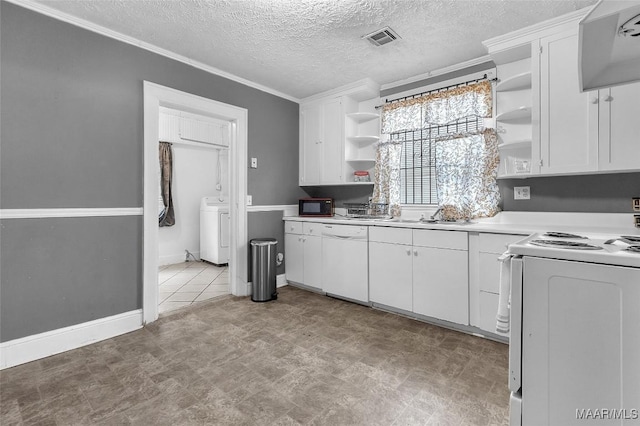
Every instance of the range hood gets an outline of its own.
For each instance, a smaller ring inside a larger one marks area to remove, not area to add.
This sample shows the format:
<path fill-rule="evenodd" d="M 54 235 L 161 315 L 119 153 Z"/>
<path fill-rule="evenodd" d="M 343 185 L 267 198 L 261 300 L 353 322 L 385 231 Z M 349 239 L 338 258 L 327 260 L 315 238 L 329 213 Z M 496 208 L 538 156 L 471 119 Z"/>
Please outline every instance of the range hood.
<path fill-rule="evenodd" d="M 579 64 L 580 86 L 582 92 L 640 81 L 640 0 L 600 0 L 579 23 Z"/>

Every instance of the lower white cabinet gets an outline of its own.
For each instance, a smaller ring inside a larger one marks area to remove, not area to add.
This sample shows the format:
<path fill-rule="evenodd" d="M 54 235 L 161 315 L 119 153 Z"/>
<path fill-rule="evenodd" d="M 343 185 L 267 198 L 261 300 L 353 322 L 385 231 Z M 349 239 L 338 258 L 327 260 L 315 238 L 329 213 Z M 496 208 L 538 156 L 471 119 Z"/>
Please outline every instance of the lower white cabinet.
<path fill-rule="evenodd" d="M 472 307 L 472 311 L 477 313 L 471 323 L 481 329 L 496 334 L 501 334 L 496 331 L 496 316 L 498 307 L 499 295 L 501 262 L 497 260 L 499 256 L 507 250 L 508 245 L 524 238 L 524 235 L 480 233 L 468 238 L 476 238 L 477 244 L 470 252 L 470 265 L 478 265 L 470 270 L 471 280 L 477 283 L 476 287 L 471 286 L 472 290 L 476 292 L 473 299 L 477 305 Z"/>
<path fill-rule="evenodd" d="M 413 285 L 413 262 L 412 229 L 370 227 L 369 233 L 369 297 L 372 302 L 407 311 L 412 311 Z"/>
<path fill-rule="evenodd" d="M 443 320 L 465 325 L 469 325 L 468 268 L 468 252 L 467 233 L 456 231 L 424 230 L 414 230 L 413 269 L 413 312 Z"/>
<path fill-rule="evenodd" d="M 371 227 L 369 233 L 369 277 L 370 300 L 375 303 L 459 324 L 469 325 L 467 233 L 458 231 L 422 230 Z"/>
<path fill-rule="evenodd" d="M 318 223 L 287 221 L 285 225 L 286 280 L 321 290 L 322 282 L 322 240 L 320 234 L 320 229 L 322 225 Z"/>

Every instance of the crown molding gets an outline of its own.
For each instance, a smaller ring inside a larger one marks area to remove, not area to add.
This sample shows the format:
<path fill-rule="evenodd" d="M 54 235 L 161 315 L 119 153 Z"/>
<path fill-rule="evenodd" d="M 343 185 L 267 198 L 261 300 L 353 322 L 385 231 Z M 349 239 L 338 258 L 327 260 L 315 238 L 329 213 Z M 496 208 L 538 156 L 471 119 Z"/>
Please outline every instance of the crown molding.
<path fill-rule="evenodd" d="M 591 10 L 593 6 L 589 6 L 536 24 L 508 33 L 483 41 L 482 43 L 492 55 L 493 52 L 515 47 L 523 44 L 528 43 L 543 36 L 545 32 L 552 31 L 556 31 L 557 26 L 575 24 Z"/>
<path fill-rule="evenodd" d="M 379 95 L 380 85 L 370 78 L 366 78 L 323 92 L 315 94 L 300 100 L 300 103 L 307 103 L 330 97 L 342 96 L 343 95 L 352 96 L 359 101 L 376 97 Z"/>
<path fill-rule="evenodd" d="M 204 71 L 262 91 L 284 99 L 299 103 L 299 99 L 263 85 L 251 81 L 173 52 L 140 40 L 91 22 L 60 11 L 32 0 L 2 0 L 67 23 L 90 31 L 146 50 L 157 54 L 191 66 Z"/>
<path fill-rule="evenodd" d="M 485 63 L 492 62 L 492 58 L 488 55 L 480 57 L 450 66 L 428 72 L 405 79 L 381 85 L 380 89 L 382 91 L 409 84 L 419 81 L 442 75 Z"/>

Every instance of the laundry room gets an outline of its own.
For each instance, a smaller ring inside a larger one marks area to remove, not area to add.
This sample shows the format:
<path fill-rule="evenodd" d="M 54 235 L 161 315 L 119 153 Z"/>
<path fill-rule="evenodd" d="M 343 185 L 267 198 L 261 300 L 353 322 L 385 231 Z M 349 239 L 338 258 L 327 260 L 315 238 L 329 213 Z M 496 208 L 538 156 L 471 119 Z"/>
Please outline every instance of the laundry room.
<path fill-rule="evenodd" d="M 170 144 L 171 170 L 167 179 L 171 180 L 170 195 L 163 190 L 163 177 L 159 176 L 160 193 L 158 210 L 160 217 L 167 216 L 160 223 L 158 240 L 159 248 L 159 265 L 164 266 L 186 261 L 199 261 L 201 256 L 200 233 L 200 215 L 202 199 L 208 197 L 209 202 L 223 207 L 228 205 L 229 183 L 228 154 L 228 123 L 212 118 L 167 108 L 160 107 L 160 143 L 166 142 Z M 222 264 L 228 263 L 228 259 L 219 259 L 206 259 L 214 263 Z M 160 158 L 162 176 L 162 169 L 167 170 L 168 160 Z M 169 195 L 171 200 L 165 200 Z"/>

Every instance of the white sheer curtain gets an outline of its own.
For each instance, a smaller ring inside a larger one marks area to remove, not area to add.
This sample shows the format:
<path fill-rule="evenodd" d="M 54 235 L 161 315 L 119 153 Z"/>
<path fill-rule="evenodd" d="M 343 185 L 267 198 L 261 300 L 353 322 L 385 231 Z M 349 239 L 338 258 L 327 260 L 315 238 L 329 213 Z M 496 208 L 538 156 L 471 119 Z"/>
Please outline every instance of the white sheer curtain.
<path fill-rule="evenodd" d="M 496 179 L 499 160 L 496 135 L 494 129 L 484 129 L 480 127 L 474 130 L 452 133 L 434 140 L 436 151 L 436 176 L 439 206 L 443 208 L 443 216 L 448 219 L 463 219 L 495 215 L 499 210 L 499 193 Z M 462 120 L 481 120 L 492 115 L 492 90 L 490 81 L 483 81 L 439 92 L 427 94 L 421 97 L 392 103 L 385 105 L 382 112 L 382 133 L 387 134 L 431 128 L 460 122 Z M 374 200 L 393 200 L 395 195 L 400 193 L 400 181 L 399 176 L 401 152 L 391 155 L 387 153 L 389 143 L 380 145 L 378 149 L 380 153 L 376 159 L 376 176 L 374 194 Z M 398 179 L 388 178 L 398 174 Z"/>
<path fill-rule="evenodd" d="M 385 203 L 389 205 L 389 214 L 395 217 L 400 215 L 400 162 L 402 150 L 402 146 L 400 143 L 388 142 L 382 142 L 378 144 L 376 151 L 376 164 L 374 176 L 374 190 L 372 200 L 375 203 Z"/>

